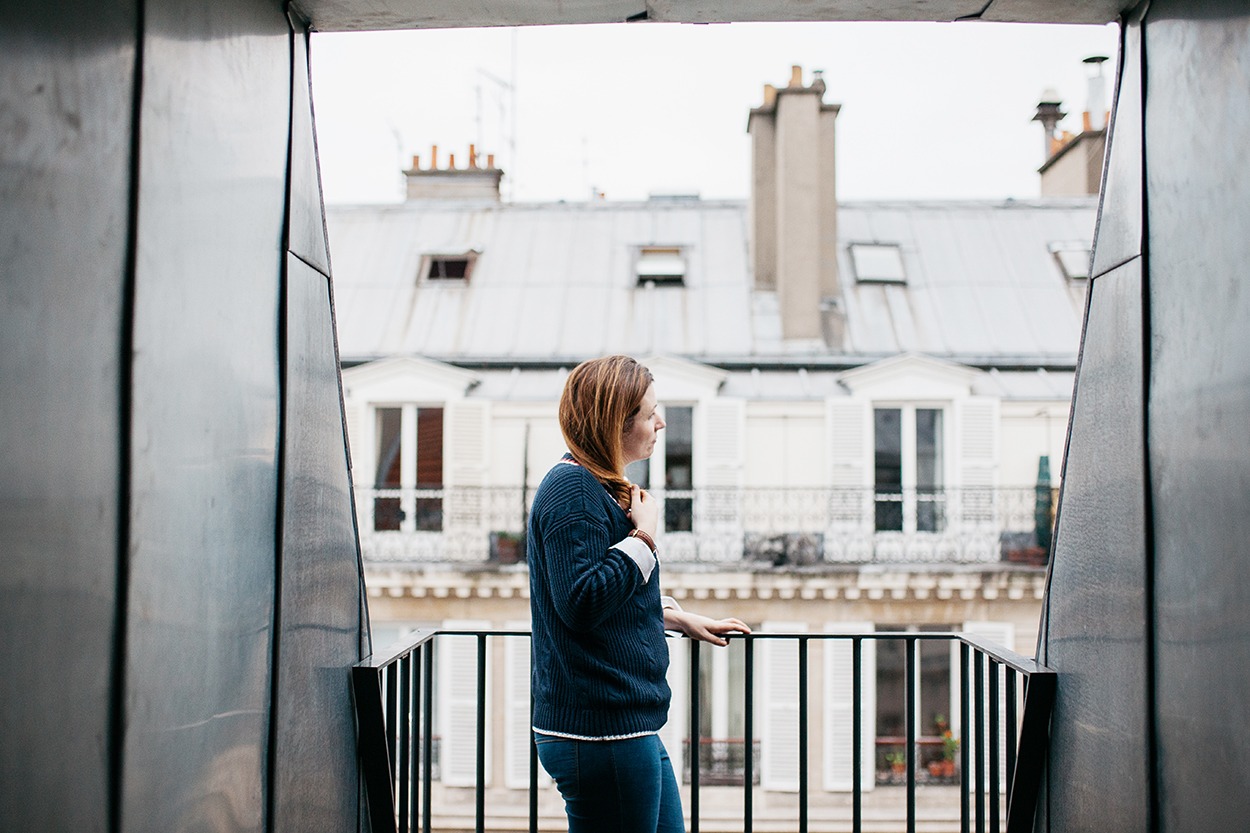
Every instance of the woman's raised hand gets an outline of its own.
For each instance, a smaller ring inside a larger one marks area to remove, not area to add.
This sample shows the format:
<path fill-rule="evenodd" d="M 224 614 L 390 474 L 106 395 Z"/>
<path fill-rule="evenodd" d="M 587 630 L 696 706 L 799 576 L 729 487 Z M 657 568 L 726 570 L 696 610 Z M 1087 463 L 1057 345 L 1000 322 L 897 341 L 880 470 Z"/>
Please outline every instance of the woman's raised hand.
<path fill-rule="evenodd" d="M 659 511 L 658 502 L 644 490 L 635 484 L 631 484 L 631 510 L 630 515 L 636 527 L 654 538 L 657 532 Z"/>

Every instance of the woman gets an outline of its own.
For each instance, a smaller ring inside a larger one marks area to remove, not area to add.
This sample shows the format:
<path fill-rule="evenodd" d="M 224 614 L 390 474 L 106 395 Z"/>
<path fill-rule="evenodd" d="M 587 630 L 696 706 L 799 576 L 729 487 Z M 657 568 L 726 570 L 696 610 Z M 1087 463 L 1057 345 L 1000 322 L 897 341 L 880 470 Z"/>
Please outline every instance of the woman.
<path fill-rule="evenodd" d="M 664 422 L 658 412 L 652 374 L 630 357 L 611 356 L 582 363 L 568 376 L 559 406 L 559 424 L 570 452 L 545 477 L 534 497 L 528 531 L 533 643 L 533 726 L 539 759 L 565 799 L 570 833 L 682 833 L 685 825 L 672 766 L 657 733 L 666 721 L 670 698 L 666 677 L 668 655 L 664 632 L 667 628 L 716 645 L 727 645 L 724 634 L 751 632 L 739 619 L 715 620 L 687 612 L 660 594 L 655 536 L 659 512 L 656 500 L 624 477 L 625 465 L 650 457 Z"/>

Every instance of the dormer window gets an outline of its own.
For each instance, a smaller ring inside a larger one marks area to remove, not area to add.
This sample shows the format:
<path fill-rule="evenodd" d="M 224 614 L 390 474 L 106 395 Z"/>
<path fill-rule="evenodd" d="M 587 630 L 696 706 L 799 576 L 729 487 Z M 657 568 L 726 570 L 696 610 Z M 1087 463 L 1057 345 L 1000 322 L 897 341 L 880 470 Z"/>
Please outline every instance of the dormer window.
<path fill-rule="evenodd" d="M 1059 241 L 1048 244 L 1048 249 L 1063 275 L 1070 281 L 1086 280 L 1089 276 L 1091 255 L 1091 249 L 1088 243 L 1081 241 Z"/>
<path fill-rule="evenodd" d="M 638 249 L 635 259 L 635 273 L 638 287 L 648 284 L 659 286 L 684 286 L 687 265 L 685 250 L 680 246 L 643 246 Z"/>
<path fill-rule="evenodd" d="M 476 260 L 478 256 L 478 252 L 470 251 L 469 252 L 450 254 L 430 254 L 423 256 L 419 273 L 419 281 L 427 281 L 468 282 Z"/>
<path fill-rule="evenodd" d="M 854 275 L 858 283 L 877 283 L 906 284 L 907 280 L 899 244 L 869 243 L 853 243 L 848 246 Z"/>

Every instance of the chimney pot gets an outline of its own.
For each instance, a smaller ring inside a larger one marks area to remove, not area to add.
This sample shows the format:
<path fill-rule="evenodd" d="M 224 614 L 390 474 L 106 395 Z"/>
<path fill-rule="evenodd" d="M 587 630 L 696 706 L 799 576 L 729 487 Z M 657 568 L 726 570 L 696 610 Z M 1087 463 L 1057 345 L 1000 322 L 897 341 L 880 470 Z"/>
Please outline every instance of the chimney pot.
<path fill-rule="evenodd" d="M 438 165 L 438 145 L 431 145 L 430 165 L 430 169 L 433 170 L 437 169 Z"/>
<path fill-rule="evenodd" d="M 789 83 L 789 88 L 800 88 L 803 86 L 802 77 L 802 67 L 799 65 L 793 65 L 791 77 Z"/>
<path fill-rule="evenodd" d="M 495 169 L 495 158 L 494 154 L 487 154 L 487 169 Z"/>
<path fill-rule="evenodd" d="M 777 96 L 777 89 L 774 85 L 768 84 L 764 84 L 764 91 L 763 104 L 766 108 L 775 105 Z"/>
<path fill-rule="evenodd" d="M 420 156 L 414 154 L 412 157 L 412 161 L 411 170 L 418 170 L 420 166 Z"/>
<path fill-rule="evenodd" d="M 455 154 L 451 153 L 448 158 L 449 158 L 448 167 L 449 165 L 449 170 L 455 170 Z"/>
<path fill-rule="evenodd" d="M 474 144 L 469 144 L 469 168 L 474 169 L 478 168 L 476 148 Z"/>

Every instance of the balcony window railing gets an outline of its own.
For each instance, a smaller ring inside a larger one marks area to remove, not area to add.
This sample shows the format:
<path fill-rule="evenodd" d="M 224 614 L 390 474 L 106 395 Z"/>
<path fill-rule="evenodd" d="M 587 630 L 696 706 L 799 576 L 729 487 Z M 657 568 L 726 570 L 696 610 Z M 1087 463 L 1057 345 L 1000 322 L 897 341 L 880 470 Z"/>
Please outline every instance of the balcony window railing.
<path fill-rule="evenodd" d="M 815 825 L 863 831 L 865 794 L 875 783 L 876 761 L 865 761 L 863 710 L 865 648 L 883 641 L 901 642 L 905 646 L 907 687 L 906 724 L 903 736 L 876 739 L 878 750 L 889 747 L 900 771 L 894 778 L 905 797 L 905 829 L 912 833 L 918 828 L 917 790 L 944 784 L 954 785 L 962 831 L 1022 833 L 1032 830 L 1055 692 L 1055 673 L 1025 657 L 972 636 L 953 633 L 757 633 L 732 638 L 745 641 L 745 681 L 737 695 L 744 700 L 745 738 L 756 738 L 756 646 L 786 645 L 795 665 L 797 729 L 785 756 L 796 764 L 794 823 L 800 833 L 812 829 L 810 787 L 813 780 L 810 727 L 813 689 L 808 675 L 812 642 L 832 642 L 847 656 L 852 698 L 849 726 L 839 734 L 846 747 L 839 750 L 850 762 L 850 805 L 845 819 L 835 820 L 822 815 Z M 481 833 L 487 829 L 488 738 L 494 718 L 487 695 L 497 684 L 488 676 L 488 640 L 520 640 L 528 657 L 528 632 L 431 630 L 418 633 L 411 643 L 359 663 L 353 670 L 360 764 L 373 833 L 432 832 L 436 773 L 434 710 L 436 681 L 435 645 L 444 639 L 456 639 L 460 650 L 476 645 L 461 660 L 476 660 L 476 697 L 461 714 L 473 714 L 473 748 L 442 750 L 444 773 L 451 753 L 471 763 L 475 774 L 464 784 L 471 789 L 473 828 Z M 696 729 L 686 744 L 689 831 L 699 832 L 701 792 L 728 780 L 740 786 L 741 816 L 732 829 L 749 832 L 777 807 L 778 795 L 757 810 L 761 765 L 754 740 L 747 756 L 745 739 L 721 748 L 717 739 L 704 739 Z M 920 670 L 919 642 L 936 640 L 957 645 L 960 737 L 953 774 L 927 773 L 933 739 L 920 736 L 915 698 Z M 507 753 L 513 766 L 528 754 L 528 830 L 539 830 L 540 771 L 534 746 L 526 731 L 524 743 Z M 689 727 L 700 727 L 700 642 L 688 643 Z M 507 823 L 509 829 L 522 820 L 514 814 Z M 688 755 L 691 744 L 700 754 Z"/>
<path fill-rule="evenodd" d="M 1050 489 L 1026 486 L 966 489 L 732 488 L 654 491 L 663 506 L 665 552 L 667 564 L 740 563 L 746 566 L 887 563 L 985 563 L 1006 560 L 1043 564 L 1050 539 L 1052 495 Z M 361 535 L 365 560 L 376 563 L 430 562 L 481 563 L 496 559 L 492 536 L 518 536 L 523 534 L 530 492 L 517 487 L 445 487 L 437 489 L 356 489 L 362 516 L 370 519 Z"/>

